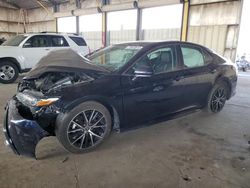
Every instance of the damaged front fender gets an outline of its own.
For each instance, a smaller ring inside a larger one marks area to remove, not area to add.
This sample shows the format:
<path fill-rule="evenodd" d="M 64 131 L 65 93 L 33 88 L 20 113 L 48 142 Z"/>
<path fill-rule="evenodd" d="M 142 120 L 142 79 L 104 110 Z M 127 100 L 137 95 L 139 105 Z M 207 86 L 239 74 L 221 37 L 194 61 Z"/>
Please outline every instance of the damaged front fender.
<path fill-rule="evenodd" d="M 6 138 L 6 144 L 9 145 L 14 152 L 15 154 L 22 155 L 34 158 L 36 158 L 35 152 L 36 148 L 36 146 L 41 139 L 45 137 L 50 136 L 50 134 L 39 126 L 39 125 L 35 120 L 31 120 L 25 119 L 20 115 L 16 106 L 16 102 L 13 98 L 12 101 L 11 99 L 6 107 L 6 111 L 4 121 L 4 126 L 3 130 Z"/>

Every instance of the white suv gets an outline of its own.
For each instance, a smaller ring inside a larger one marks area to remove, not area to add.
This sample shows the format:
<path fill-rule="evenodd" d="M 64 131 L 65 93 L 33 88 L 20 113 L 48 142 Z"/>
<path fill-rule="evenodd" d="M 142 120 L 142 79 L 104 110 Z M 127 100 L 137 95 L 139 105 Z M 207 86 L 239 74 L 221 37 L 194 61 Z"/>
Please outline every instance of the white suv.
<path fill-rule="evenodd" d="M 41 58 L 47 55 L 50 51 L 54 50 L 70 48 L 75 51 L 82 56 L 89 54 L 89 49 L 84 39 L 80 36 L 72 34 L 43 33 L 38 33 L 36 34 L 24 34 L 18 35 L 3 43 L 0 47 L 0 83 L 10 83 L 14 82 L 17 78 L 19 73 L 26 72 L 32 68 Z"/>

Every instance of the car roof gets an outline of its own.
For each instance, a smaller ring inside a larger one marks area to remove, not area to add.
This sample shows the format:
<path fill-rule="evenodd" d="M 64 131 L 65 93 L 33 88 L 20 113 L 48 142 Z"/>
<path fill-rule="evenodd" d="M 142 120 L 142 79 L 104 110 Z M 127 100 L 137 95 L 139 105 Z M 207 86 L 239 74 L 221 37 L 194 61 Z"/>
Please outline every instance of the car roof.
<path fill-rule="evenodd" d="M 170 41 L 136 41 L 126 42 L 115 44 L 114 45 L 114 46 L 119 45 L 123 45 L 127 46 L 128 45 L 137 46 L 148 47 L 161 45 L 176 44 L 184 44 L 193 45 L 198 47 L 207 48 L 203 46 L 195 43 L 182 41 L 172 40 L 168 40 Z"/>
<path fill-rule="evenodd" d="M 70 33 L 60 33 L 46 32 L 42 32 L 40 33 L 29 33 L 19 34 L 22 35 L 27 36 L 42 35 L 51 35 L 66 36 L 79 37 L 83 37 L 81 36 L 76 34 Z"/>

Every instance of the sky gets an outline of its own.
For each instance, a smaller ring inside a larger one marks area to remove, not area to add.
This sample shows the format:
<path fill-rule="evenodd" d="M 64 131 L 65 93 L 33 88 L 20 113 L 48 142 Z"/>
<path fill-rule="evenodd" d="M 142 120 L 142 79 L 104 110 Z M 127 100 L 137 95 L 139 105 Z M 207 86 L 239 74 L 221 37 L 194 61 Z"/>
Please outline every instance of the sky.
<path fill-rule="evenodd" d="M 181 28 L 182 10 L 182 4 L 176 5 L 157 7 L 143 9 L 142 16 L 142 29 L 152 29 L 175 28 Z M 136 10 L 128 10 L 124 11 L 109 12 L 107 17 L 108 21 L 108 30 L 113 30 L 128 29 L 135 30 L 136 28 L 137 13 Z M 242 13 L 240 29 L 239 39 L 238 43 L 237 54 L 241 55 L 244 53 L 250 54 L 250 20 L 249 22 L 250 14 L 250 0 L 244 0 L 244 3 Z M 89 31 L 101 31 L 102 25 L 102 14 L 93 14 L 89 15 L 80 16 L 80 32 Z M 76 21 L 75 17 L 68 17 L 64 18 L 58 18 L 58 31 L 63 32 L 75 33 L 76 31 L 75 25 Z"/>
<path fill-rule="evenodd" d="M 73 17 L 68 17 L 58 18 L 57 23 L 58 31 L 60 32 L 75 33 L 76 33 L 76 18 L 72 16 Z"/>
<path fill-rule="evenodd" d="M 250 14 L 250 0 L 244 0 L 243 8 L 242 13 L 240 29 L 239 39 L 238 44 L 237 54 L 242 55 L 244 53 L 250 54 L 250 20 L 249 22 Z"/>
<path fill-rule="evenodd" d="M 143 19 L 142 20 L 142 29 L 155 29 L 174 28 L 179 28 L 181 27 L 182 17 L 182 9 L 183 5 L 181 4 L 177 5 L 163 6 L 162 7 L 148 8 L 143 10 L 142 15 Z"/>
<path fill-rule="evenodd" d="M 154 29 L 175 28 L 179 28 L 181 27 L 182 15 L 182 4 L 177 5 L 165 6 L 151 8 L 147 8 L 142 10 L 142 29 Z M 126 11 L 122 11 L 112 12 L 108 13 L 108 30 L 112 30 L 129 29 L 135 30 L 136 28 L 137 12 L 136 10 L 128 10 Z"/>
<path fill-rule="evenodd" d="M 143 9 L 142 14 L 143 19 L 142 20 L 142 29 L 153 29 L 176 28 L 181 28 L 182 10 L 182 4 L 178 5 L 165 6 L 159 7 L 149 8 Z M 128 10 L 124 11 L 109 12 L 107 15 L 107 24 L 108 22 L 107 29 L 110 30 L 119 30 L 123 29 L 134 30 L 136 29 L 137 14 L 137 10 Z M 102 14 L 93 14 L 89 15 L 80 16 L 79 20 L 80 24 L 80 32 L 89 31 L 101 31 L 102 27 Z M 76 22 L 75 17 L 67 17 L 63 18 L 58 18 L 58 32 L 67 32 L 72 33 L 76 32 L 75 26 Z"/>
<path fill-rule="evenodd" d="M 100 13 L 96 14 L 93 14 L 81 16 L 79 18 L 79 22 L 80 32 L 89 31 L 102 31 L 102 14 Z"/>

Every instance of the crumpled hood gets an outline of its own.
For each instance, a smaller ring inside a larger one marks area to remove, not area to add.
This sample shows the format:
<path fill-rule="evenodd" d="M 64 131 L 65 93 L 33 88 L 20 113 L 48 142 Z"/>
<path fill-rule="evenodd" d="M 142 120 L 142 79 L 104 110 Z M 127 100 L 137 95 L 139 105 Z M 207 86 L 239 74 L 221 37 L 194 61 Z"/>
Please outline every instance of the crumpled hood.
<path fill-rule="evenodd" d="M 83 72 L 81 71 L 90 72 L 102 72 L 107 73 L 111 72 L 102 67 L 91 64 L 89 60 L 81 56 L 74 51 L 70 49 L 65 49 L 61 50 L 58 50 L 50 52 L 47 56 L 43 57 L 30 72 L 26 75 L 25 79 L 34 79 L 39 77 L 43 74 L 47 72 Z"/>

